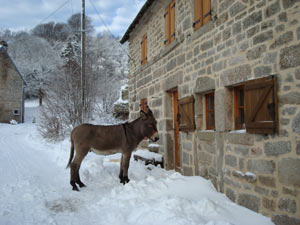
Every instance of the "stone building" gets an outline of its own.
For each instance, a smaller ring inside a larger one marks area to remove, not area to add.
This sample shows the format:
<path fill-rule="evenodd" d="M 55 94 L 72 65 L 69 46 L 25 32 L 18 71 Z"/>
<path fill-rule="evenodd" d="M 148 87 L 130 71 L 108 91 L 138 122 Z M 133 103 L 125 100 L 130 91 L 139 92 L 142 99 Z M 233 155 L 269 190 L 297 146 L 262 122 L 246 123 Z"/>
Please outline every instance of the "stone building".
<path fill-rule="evenodd" d="M 9 123 L 12 119 L 20 123 L 24 123 L 24 90 L 26 83 L 7 51 L 7 46 L 6 42 L 2 41 L 0 43 L 0 123 Z"/>
<path fill-rule="evenodd" d="M 300 2 L 294 0 L 148 0 L 142 8 L 121 39 L 121 43 L 129 42 L 130 65 L 129 86 L 129 107 L 131 120 L 138 117 L 140 108 L 148 104 L 157 118 L 160 137 L 160 152 L 164 157 L 166 169 L 175 169 L 186 175 L 200 175 L 211 180 L 216 189 L 224 193 L 233 201 L 250 209 L 272 218 L 274 224 L 300 224 L 300 20 Z"/>

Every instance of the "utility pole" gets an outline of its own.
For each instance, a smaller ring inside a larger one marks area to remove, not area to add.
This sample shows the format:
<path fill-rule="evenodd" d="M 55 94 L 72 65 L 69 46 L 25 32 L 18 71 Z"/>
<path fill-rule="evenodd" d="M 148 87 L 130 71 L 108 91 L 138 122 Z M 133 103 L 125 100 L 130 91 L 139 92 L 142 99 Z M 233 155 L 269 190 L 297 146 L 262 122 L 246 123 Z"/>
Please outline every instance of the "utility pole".
<path fill-rule="evenodd" d="M 85 53 L 85 41 L 86 37 L 85 22 L 85 0 L 82 0 L 82 4 L 81 23 L 81 94 L 82 106 L 81 119 L 81 123 L 84 123 L 86 110 L 85 99 L 86 86 L 85 67 L 86 56 Z"/>

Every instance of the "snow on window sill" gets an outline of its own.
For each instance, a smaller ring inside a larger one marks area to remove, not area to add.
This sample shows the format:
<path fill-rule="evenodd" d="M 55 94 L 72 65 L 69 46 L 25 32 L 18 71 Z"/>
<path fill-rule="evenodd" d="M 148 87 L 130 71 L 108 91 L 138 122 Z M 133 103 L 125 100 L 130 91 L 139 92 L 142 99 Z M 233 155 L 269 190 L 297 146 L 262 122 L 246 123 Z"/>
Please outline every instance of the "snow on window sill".
<path fill-rule="evenodd" d="M 246 129 L 241 129 L 243 130 L 233 130 L 228 133 L 246 133 Z"/>

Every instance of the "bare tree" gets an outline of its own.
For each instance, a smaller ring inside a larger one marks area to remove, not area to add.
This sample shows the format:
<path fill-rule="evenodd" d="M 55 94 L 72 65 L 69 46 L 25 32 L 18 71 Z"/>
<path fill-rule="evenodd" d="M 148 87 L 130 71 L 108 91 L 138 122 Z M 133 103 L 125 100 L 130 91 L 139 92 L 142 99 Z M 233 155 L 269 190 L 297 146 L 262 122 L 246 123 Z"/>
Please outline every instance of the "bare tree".
<path fill-rule="evenodd" d="M 41 119 L 42 123 L 40 125 L 39 130 L 43 137 L 53 140 L 58 140 L 74 127 L 80 124 L 81 119 L 82 107 L 80 87 L 81 83 L 80 70 L 80 49 L 75 37 L 70 37 L 61 54 L 61 58 L 63 61 L 63 66 L 60 67 L 57 73 L 53 74 L 47 90 L 46 89 L 45 103 L 41 110 Z M 87 120 L 91 117 L 94 105 L 94 94 L 95 96 L 94 86 L 91 85 L 87 90 L 86 95 L 86 102 Z M 92 81 L 88 80 L 88 85 L 92 84 Z"/>

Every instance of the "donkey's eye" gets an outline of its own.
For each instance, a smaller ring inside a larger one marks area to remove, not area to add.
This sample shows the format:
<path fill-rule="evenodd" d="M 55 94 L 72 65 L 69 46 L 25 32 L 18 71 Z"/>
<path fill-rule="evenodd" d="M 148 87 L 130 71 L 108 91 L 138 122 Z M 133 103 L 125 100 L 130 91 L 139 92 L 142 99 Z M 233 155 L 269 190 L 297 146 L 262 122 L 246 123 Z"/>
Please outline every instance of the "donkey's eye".
<path fill-rule="evenodd" d="M 148 127 L 151 128 L 154 126 L 151 124 L 149 124 Z"/>

